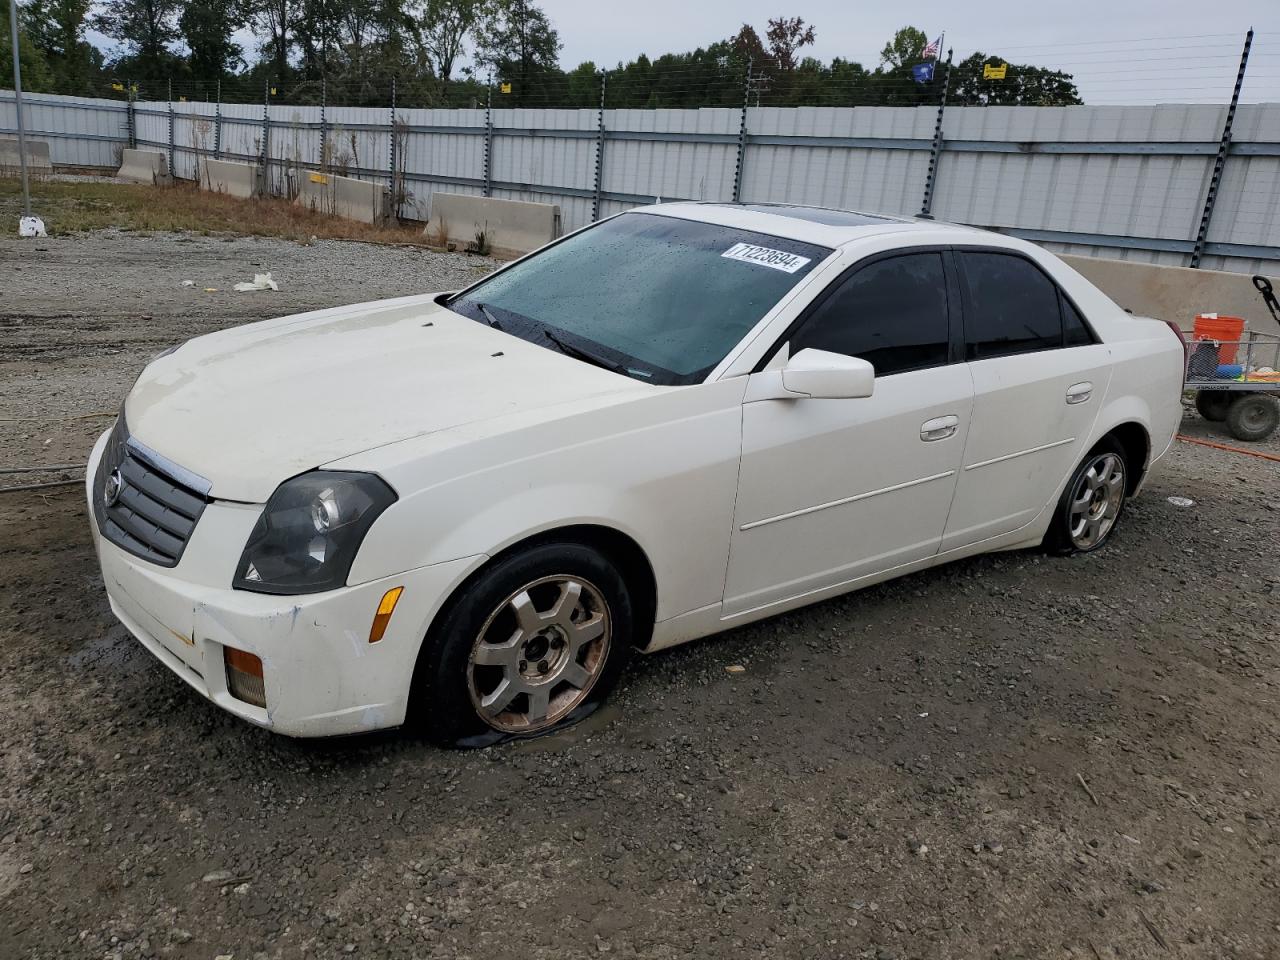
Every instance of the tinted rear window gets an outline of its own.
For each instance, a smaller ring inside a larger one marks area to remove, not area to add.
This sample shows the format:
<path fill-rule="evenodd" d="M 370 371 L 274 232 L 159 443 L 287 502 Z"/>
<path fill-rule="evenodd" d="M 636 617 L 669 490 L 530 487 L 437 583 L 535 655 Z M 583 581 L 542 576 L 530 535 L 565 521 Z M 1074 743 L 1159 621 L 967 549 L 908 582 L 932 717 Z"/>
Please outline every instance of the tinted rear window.
<path fill-rule="evenodd" d="M 1051 280 L 1034 265 L 1018 256 L 991 252 L 961 251 L 959 255 L 967 282 L 970 298 L 965 324 L 968 359 L 974 360 L 1061 347 L 1063 332 L 1058 290 Z"/>

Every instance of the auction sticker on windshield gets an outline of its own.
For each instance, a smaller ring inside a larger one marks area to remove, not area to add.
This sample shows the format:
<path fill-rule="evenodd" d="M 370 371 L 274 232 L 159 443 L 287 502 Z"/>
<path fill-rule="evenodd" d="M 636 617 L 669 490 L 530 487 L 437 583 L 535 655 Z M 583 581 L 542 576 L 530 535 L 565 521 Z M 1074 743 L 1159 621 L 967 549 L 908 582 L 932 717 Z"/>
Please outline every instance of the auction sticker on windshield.
<path fill-rule="evenodd" d="M 783 251 L 745 243 L 737 243 L 721 255 L 722 257 L 768 267 L 793 274 L 811 262 L 811 258 L 800 256 Z"/>

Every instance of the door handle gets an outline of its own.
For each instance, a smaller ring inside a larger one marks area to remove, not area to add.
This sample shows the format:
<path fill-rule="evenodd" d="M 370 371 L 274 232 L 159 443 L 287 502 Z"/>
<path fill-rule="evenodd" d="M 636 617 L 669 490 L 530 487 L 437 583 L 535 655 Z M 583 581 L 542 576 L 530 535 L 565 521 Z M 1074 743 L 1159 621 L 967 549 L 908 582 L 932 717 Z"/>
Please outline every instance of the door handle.
<path fill-rule="evenodd" d="M 1088 401 L 1091 397 L 1093 386 L 1091 382 L 1085 381 L 1074 385 L 1069 388 L 1066 393 L 1066 403 L 1070 405 L 1078 404 Z"/>
<path fill-rule="evenodd" d="M 958 416 L 949 415 L 928 420 L 920 427 L 920 437 L 922 441 L 929 442 L 938 441 L 951 437 L 956 433 L 959 422 Z"/>

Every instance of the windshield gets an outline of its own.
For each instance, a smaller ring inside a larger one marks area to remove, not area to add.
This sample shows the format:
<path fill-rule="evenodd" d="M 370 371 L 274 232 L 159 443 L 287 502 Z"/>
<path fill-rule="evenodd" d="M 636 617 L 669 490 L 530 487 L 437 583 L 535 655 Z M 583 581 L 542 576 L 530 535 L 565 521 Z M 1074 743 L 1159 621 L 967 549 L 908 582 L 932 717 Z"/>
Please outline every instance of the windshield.
<path fill-rule="evenodd" d="M 828 248 L 734 228 L 645 213 L 627 213 L 572 236 L 478 284 L 448 304 L 456 312 L 547 347 L 645 381 L 664 385 L 700 382 L 777 302 L 831 252 Z"/>

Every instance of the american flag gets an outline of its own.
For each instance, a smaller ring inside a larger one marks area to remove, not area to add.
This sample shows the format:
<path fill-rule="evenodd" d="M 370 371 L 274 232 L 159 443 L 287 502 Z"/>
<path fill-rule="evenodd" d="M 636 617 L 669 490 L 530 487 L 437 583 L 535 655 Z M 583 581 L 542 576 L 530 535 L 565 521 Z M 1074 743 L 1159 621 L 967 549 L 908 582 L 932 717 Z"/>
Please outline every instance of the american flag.
<path fill-rule="evenodd" d="M 938 58 L 940 52 L 941 36 L 925 46 L 921 52 L 922 59 Z"/>

